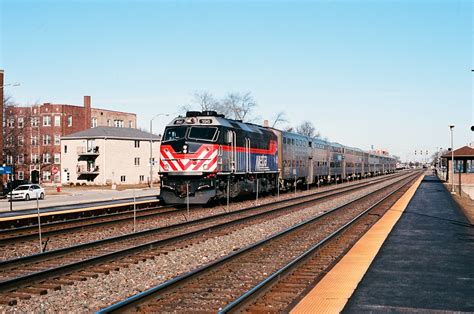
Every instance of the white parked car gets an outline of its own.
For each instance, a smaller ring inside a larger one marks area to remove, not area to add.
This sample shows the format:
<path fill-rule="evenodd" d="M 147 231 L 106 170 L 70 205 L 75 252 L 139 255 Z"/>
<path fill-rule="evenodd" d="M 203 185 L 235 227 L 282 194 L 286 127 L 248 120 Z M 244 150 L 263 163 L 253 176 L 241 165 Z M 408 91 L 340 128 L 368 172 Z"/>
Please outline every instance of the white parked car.
<path fill-rule="evenodd" d="M 21 185 L 14 189 L 10 195 L 10 192 L 7 196 L 8 199 L 17 200 L 25 200 L 27 201 L 31 199 L 36 199 L 37 197 L 40 199 L 44 199 L 45 195 L 45 189 L 36 184 L 27 184 L 25 185 Z"/>

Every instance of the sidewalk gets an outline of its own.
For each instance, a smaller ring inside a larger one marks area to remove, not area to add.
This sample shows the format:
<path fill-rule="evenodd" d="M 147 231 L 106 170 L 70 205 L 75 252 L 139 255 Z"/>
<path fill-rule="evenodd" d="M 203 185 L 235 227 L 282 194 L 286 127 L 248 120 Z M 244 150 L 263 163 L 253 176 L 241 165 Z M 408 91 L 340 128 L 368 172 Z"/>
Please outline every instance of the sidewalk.
<path fill-rule="evenodd" d="M 90 189 L 68 189 L 62 194 L 63 192 L 51 194 L 50 195 L 47 190 L 45 199 L 39 202 L 41 208 L 56 206 L 88 203 L 90 202 L 107 201 L 131 198 L 135 195 L 136 198 L 140 197 L 155 196 L 159 195 L 159 187 L 151 189 L 150 188 L 140 189 L 129 189 L 120 191 L 109 189 L 108 190 L 102 189 L 98 190 Z M 36 209 L 36 203 L 35 199 L 30 201 L 14 201 L 12 205 L 13 211 L 31 209 Z M 8 200 L 2 199 L 0 202 L 0 212 L 10 211 L 10 204 Z"/>
<path fill-rule="evenodd" d="M 454 311 L 465 312 L 474 312 L 474 240 L 474 230 L 441 182 L 435 176 L 426 176 L 409 205 L 383 245 L 377 256 L 344 309 L 343 313 L 380 312 L 411 312 L 428 313 L 437 312 L 442 313 Z"/>

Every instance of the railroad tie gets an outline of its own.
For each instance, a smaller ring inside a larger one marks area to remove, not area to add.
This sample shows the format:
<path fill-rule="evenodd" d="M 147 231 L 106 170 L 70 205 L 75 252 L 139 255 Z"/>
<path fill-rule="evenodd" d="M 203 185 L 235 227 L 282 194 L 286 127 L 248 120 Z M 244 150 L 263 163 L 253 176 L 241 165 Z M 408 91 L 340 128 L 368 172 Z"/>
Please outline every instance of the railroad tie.
<path fill-rule="evenodd" d="M 46 289 L 55 290 L 61 290 L 61 286 L 60 284 L 46 283 L 38 283 L 40 284 L 35 284 L 35 287 Z"/>
<path fill-rule="evenodd" d="M 2 304 L 12 306 L 16 305 L 18 301 L 16 299 L 12 298 L 0 298 L 0 304 Z"/>
<path fill-rule="evenodd" d="M 47 294 L 47 289 L 42 288 L 30 287 L 24 287 L 26 288 L 21 288 L 16 290 L 17 292 L 24 293 L 35 294 L 39 295 L 43 295 Z"/>
<path fill-rule="evenodd" d="M 13 298 L 17 298 L 21 300 L 27 300 L 31 298 L 31 294 L 29 293 L 24 293 L 16 291 L 15 292 L 11 292 L 6 296 Z"/>

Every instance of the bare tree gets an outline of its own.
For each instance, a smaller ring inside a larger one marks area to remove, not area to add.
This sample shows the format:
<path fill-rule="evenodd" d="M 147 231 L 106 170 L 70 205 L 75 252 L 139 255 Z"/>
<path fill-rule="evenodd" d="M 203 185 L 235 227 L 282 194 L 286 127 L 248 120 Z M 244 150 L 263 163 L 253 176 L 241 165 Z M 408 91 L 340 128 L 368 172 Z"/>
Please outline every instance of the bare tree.
<path fill-rule="evenodd" d="M 202 112 L 203 111 L 208 111 L 220 109 L 219 107 L 220 105 L 219 101 L 210 93 L 206 91 L 202 91 L 200 92 L 194 92 L 193 97 L 193 99 L 192 103 L 199 106 Z"/>
<path fill-rule="evenodd" d="M 254 110 L 257 105 L 253 97 L 250 92 L 245 93 L 230 93 L 226 96 L 222 102 L 222 106 L 229 112 L 232 118 L 239 120 L 245 121 L 249 121 Z"/>
<path fill-rule="evenodd" d="M 284 123 L 289 121 L 286 118 L 286 113 L 283 111 L 281 111 L 276 114 L 274 121 L 272 125 L 272 129 L 273 128 L 279 123 Z"/>
<path fill-rule="evenodd" d="M 296 132 L 299 134 L 310 137 L 318 137 L 320 136 L 318 132 L 316 135 L 316 129 L 313 124 L 312 122 L 306 120 L 296 127 Z"/>
<path fill-rule="evenodd" d="M 14 173 L 20 169 L 25 171 L 30 157 L 29 151 L 30 143 L 31 107 L 17 107 L 9 96 L 4 103 L 4 127 L 3 132 L 4 148 L 3 152 L 4 156 L 4 160 L 9 165 L 13 167 Z"/>

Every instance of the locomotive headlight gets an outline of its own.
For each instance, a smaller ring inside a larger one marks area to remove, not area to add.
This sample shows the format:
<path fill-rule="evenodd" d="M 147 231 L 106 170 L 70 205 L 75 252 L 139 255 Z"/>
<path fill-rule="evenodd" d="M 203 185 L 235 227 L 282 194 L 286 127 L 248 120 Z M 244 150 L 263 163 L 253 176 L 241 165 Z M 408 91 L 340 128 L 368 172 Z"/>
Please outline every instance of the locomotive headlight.
<path fill-rule="evenodd" d="M 169 171 L 169 165 L 167 164 L 164 165 L 164 170 L 167 171 Z"/>
<path fill-rule="evenodd" d="M 186 155 L 188 147 L 185 143 L 185 145 L 183 145 L 183 153 L 185 153 Z"/>

